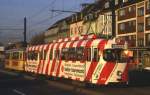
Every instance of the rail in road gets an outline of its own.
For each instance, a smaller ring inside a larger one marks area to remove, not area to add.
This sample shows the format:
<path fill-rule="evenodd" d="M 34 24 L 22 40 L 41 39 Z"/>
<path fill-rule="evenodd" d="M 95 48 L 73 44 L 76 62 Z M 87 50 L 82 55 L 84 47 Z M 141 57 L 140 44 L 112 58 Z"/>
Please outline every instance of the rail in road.
<path fill-rule="evenodd" d="M 58 80 L 47 80 L 49 79 L 43 80 L 37 80 L 33 77 L 28 75 L 20 75 L 20 74 L 9 71 L 4 70 L 0 70 L 0 93 L 3 93 L 3 95 L 150 95 L 150 86 L 136 86 L 118 87 L 117 86 L 111 87 L 94 87 L 96 86 L 90 87 L 92 88 L 87 87 L 72 85 L 71 83 L 67 83 L 62 81 L 61 82 Z"/>

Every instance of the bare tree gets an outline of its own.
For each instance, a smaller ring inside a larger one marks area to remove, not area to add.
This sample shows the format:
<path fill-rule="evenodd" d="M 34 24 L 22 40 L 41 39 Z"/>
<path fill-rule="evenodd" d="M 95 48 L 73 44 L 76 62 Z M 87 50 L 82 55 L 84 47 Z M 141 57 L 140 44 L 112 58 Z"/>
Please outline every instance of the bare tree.
<path fill-rule="evenodd" d="M 40 33 L 40 34 L 33 36 L 30 41 L 30 45 L 35 45 L 44 44 L 44 33 Z"/>

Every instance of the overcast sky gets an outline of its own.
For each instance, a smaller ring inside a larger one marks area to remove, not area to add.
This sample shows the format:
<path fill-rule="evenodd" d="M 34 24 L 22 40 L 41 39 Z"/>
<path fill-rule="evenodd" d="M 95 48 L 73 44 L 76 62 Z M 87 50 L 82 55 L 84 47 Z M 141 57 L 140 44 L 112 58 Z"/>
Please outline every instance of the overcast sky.
<path fill-rule="evenodd" d="M 54 13 L 49 10 L 55 9 L 62 10 L 62 9 L 67 10 L 73 10 L 78 11 L 81 7 L 80 5 L 83 3 L 90 3 L 95 1 L 93 0 L 0 0 L 0 42 L 4 42 L 6 43 L 10 42 L 19 41 L 23 40 L 23 19 L 26 15 L 27 19 L 27 35 L 28 39 L 33 35 L 34 35 L 42 31 L 44 31 L 53 23 L 57 20 L 60 19 L 65 16 L 70 15 L 70 13 L 62 13 L 61 15 L 57 15 L 61 13 Z"/>

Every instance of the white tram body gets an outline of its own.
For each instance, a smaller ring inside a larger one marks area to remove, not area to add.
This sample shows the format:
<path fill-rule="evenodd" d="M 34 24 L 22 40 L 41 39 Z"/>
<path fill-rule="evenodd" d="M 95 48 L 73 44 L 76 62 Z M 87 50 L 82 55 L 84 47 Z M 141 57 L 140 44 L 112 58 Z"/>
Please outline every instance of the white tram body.
<path fill-rule="evenodd" d="M 29 72 L 33 72 L 37 74 L 41 74 L 50 76 L 51 77 L 61 77 L 69 79 L 87 82 L 100 85 L 106 85 L 110 83 L 127 83 L 128 81 L 128 73 L 127 54 L 126 45 L 125 43 L 121 43 L 115 39 L 108 39 L 110 40 L 98 38 L 94 35 L 77 37 L 70 38 L 60 39 L 52 43 L 48 44 L 29 47 L 27 49 L 27 61 L 25 67 L 25 71 Z"/>

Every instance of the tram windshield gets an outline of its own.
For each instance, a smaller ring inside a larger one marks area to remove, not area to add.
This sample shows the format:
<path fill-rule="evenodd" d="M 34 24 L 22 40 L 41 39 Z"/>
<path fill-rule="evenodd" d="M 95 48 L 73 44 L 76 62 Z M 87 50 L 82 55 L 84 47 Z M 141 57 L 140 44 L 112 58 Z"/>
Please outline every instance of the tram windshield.
<path fill-rule="evenodd" d="M 28 60 L 37 60 L 38 58 L 38 52 L 32 51 L 30 52 L 28 52 Z"/>
<path fill-rule="evenodd" d="M 104 56 L 104 60 L 108 61 L 112 61 L 115 62 L 113 61 L 120 63 L 126 63 L 127 59 L 127 57 L 125 53 L 125 50 L 121 49 L 107 49 L 105 51 L 104 49 L 104 54 L 103 54 Z"/>

